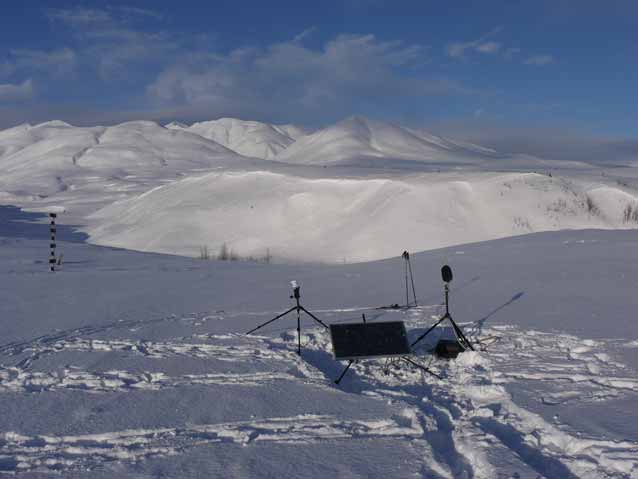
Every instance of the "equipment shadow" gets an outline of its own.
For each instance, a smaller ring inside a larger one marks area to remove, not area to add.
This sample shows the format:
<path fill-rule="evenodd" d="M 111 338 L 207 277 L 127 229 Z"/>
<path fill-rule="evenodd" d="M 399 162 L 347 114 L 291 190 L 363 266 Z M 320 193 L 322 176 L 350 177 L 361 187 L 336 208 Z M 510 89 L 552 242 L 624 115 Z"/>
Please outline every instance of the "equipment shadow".
<path fill-rule="evenodd" d="M 50 237 L 50 232 L 47 224 L 49 216 L 45 213 L 40 213 L 26 212 L 15 206 L 4 206 L 0 205 L 0 237 L 39 240 L 48 240 Z M 77 243 L 84 243 L 88 239 L 88 235 L 82 232 L 77 231 L 78 225 L 68 225 L 57 223 L 57 235 L 58 241 Z M 58 220 L 63 219 L 58 216 Z"/>
<path fill-rule="evenodd" d="M 503 309 L 510 305 L 521 298 L 526 292 L 522 291 L 513 296 L 507 301 L 490 312 L 482 318 L 476 321 L 475 323 L 479 332 L 481 331 L 485 323 L 493 316 L 498 312 Z"/>

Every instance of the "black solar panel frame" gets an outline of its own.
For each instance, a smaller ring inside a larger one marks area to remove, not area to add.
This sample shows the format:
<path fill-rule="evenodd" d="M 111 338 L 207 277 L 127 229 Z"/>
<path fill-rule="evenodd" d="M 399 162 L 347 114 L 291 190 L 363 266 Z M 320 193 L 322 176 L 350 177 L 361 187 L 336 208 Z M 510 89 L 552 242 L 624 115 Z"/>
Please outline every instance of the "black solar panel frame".
<path fill-rule="evenodd" d="M 329 325 L 333 350 L 333 354 L 336 360 L 356 360 L 401 357 L 412 354 L 407 335 L 404 322 L 400 321 L 387 321 L 383 322 L 353 323 L 337 323 Z"/>

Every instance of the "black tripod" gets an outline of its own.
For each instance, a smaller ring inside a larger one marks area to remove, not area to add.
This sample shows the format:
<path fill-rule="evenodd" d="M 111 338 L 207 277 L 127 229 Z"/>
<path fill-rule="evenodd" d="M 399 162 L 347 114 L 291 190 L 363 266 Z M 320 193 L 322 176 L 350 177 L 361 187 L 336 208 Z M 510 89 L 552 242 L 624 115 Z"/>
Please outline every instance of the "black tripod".
<path fill-rule="evenodd" d="M 443 321 L 447 319 L 450 321 L 454 330 L 460 345 L 465 349 L 469 349 L 475 351 L 471 343 L 466 337 L 461 329 L 452 318 L 449 311 L 449 284 L 452 280 L 452 269 L 446 264 L 441 270 L 444 283 L 445 303 L 446 312 L 439 320 L 424 333 L 411 344 L 411 347 L 413 347 L 422 340 Z"/>
<path fill-rule="evenodd" d="M 426 367 L 405 356 L 398 358 L 404 361 L 409 364 L 439 379 L 439 380 L 443 380 L 443 378 Z M 348 364 L 344 369 L 341 374 L 334 382 L 337 384 L 339 384 L 351 366 L 357 360 L 349 360 Z M 389 374 L 389 371 L 386 371 L 386 375 Z"/>
<path fill-rule="evenodd" d="M 410 256 L 407 250 L 402 253 L 405 264 L 405 280 L 406 302 L 406 308 L 410 307 L 409 297 L 408 278 L 408 272 L 411 283 L 414 302 L 414 306 L 418 306 L 417 301 L 412 271 L 410 260 Z"/>
<path fill-rule="evenodd" d="M 301 323 L 300 316 L 301 310 L 307 314 L 314 320 L 328 330 L 328 326 L 307 310 L 300 304 L 300 288 L 294 280 L 292 283 L 293 289 L 293 294 L 289 297 L 296 299 L 296 305 L 272 319 L 247 332 L 246 334 L 250 334 L 265 326 L 290 313 L 296 310 L 297 316 L 298 349 L 298 354 L 301 355 Z"/>
<path fill-rule="evenodd" d="M 441 380 L 442 380 L 442 377 L 432 371 L 428 368 L 418 363 L 411 359 L 406 356 L 402 356 L 397 359 L 402 360 L 411 365 L 419 369 L 432 375 Z M 357 360 L 351 359 L 348 362 L 348 363 L 338 378 L 334 382 L 338 385 L 341 381 L 353 363 L 358 362 Z M 366 324 L 366 319 L 365 314 L 362 314 L 362 319 L 364 324 Z M 385 371 L 386 375 L 390 372 L 386 367 Z M 391 360 L 390 358 L 387 360 Z"/>

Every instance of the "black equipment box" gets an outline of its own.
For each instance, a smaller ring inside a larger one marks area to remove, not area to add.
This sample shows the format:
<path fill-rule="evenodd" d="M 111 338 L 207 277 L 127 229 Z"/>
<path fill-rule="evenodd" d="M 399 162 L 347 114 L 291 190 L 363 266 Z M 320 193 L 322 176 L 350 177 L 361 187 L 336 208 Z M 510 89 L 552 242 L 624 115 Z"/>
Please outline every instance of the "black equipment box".
<path fill-rule="evenodd" d="M 456 340 L 445 339 L 441 339 L 436 345 L 435 350 L 435 354 L 439 357 L 447 359 L 453 359 L 457 357 L 459 353 L 465 351 L 465 348 Z"/>

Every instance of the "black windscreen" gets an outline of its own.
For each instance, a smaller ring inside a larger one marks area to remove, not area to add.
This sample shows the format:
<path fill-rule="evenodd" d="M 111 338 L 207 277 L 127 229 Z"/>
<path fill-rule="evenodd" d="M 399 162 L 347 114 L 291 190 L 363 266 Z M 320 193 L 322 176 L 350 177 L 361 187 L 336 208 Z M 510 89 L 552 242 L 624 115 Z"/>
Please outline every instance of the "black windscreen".
<path fill-rule="evenodd" d="M 391 322 L 357 323 L 335 324 L 330 325 L 331 337 L 335 359 L 341 360 L 346 359 L 356 359 L 370 357 L 383 357 L 407 355 L 411 353 L 404 324 L 401 320 Z"/>

